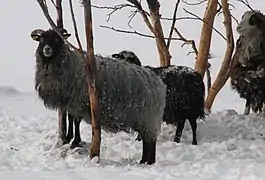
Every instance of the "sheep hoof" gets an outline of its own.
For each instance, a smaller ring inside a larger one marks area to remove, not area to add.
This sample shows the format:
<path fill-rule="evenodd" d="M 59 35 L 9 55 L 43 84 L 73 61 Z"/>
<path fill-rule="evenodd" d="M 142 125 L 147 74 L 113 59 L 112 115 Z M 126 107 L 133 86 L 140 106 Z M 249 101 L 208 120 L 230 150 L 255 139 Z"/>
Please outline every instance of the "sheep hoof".
<path fill-rule="evenodd" d="M 140 164 L 146 164 L 151 165 L 155 163 L 155 160 L 143 160 L 143 158 L 140 162 Z"/>
<path fill-rule="evenodd" d="M 174 142 L 179 143 L 180 143 L 180 138 L 176 137 L 174 138 Z"/>
<path fill-rule="evenodd" d="M 67 136 L 65 137 L 67 138 L 63 139 L 63 144 L 69 144 L 72 138 Z"/>
<path fill-rule="evenodd" d="M 144 164 L 149 161 L 145 159 L 141 159 L 143 160 L 140 160 L 140 164 Z"/>
<path fill-rule="evenodd" d="M 197 141 L 193 141 L 195 142 L 192 142 L 192 145 L 197 145 Z"/>
<path fill-rule="evenodd" d="M 72 149 L 76 148 L 77 147 L 81 147 L 80 143 L 78 142 L 73 141 L 70 147 Z"/>
<path fill-rule="evenodd" d="M 151 160 L 150 160 L 146 163 L 149 165 L 151 165 L 155 163 L 155 161 Z"/>

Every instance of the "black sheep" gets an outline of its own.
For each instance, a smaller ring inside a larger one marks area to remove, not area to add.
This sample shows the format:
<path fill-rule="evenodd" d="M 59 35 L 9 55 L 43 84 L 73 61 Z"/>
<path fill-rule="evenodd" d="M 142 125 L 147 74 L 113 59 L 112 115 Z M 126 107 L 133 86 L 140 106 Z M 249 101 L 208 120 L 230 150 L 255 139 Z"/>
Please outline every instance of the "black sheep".
<path fill-rule="evenodd" d="M 205 88 L 204 84 L 203 79 L 199 73 L 195 71 L 191 68 L 184 66 L 179 66 L 172 65 L 165 67 L 156 67 L 144 66 L 154 72 L 159 76 L 167 87 L 166 101 L 166 105 L 164 110 L 163 119 L 167 124 L 171 124 L 177 126 L 176 133 L 174 139 L 175 142 L 179 143 L 185 123 L 185 120 L 188 119 L 190 123 L 192 129 L 193 137 L 192 144 L 197 145 L 196 133 L 197 125 L 196 120 L 199 118 L 204 119 L 205 115 L 204 108 Z M 124 50 L 119 53 L 113 54 L 112 53 L 112 57 L 118 59 L 127 61 L 135 64 L 139 66 L 141 65 L 139 58 L 133 52 Z M 138 136 L 138 141 L 141 138 Z"/>

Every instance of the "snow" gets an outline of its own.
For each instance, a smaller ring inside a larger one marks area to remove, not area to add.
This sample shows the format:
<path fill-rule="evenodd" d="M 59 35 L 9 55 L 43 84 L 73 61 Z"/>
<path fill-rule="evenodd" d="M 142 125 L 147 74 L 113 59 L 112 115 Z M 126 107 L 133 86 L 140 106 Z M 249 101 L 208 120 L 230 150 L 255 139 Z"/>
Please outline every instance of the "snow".
<path fill-rule="evenodd" d="M 255 114 L 245 115 L 238 114 L 235 110 L 230 109 L 218 111 L 213 113 L 203 121 L 198 121 L 198 146 L 191 145 L 192 137 L 191 127 L 187 121 L 181 140 L 181 143 L 177 144 L 172 141 L 176 129 L 170 125 L 163 124 L 161 132 L 158 138 L 157 149 L 157 160 L 154 166 L 140 165 L 139 161 L 141 157 L 142 146 L 141 142 L 135 141 L 136 134 L 128 134 L 121 132 L 117 134 L 102 132 L 101 154 L 100 163 L 94 163 L 89 160 L 91 129 L 89 125 L 83 122 L 81 124 L 82 148 L 70 149 L 68 144 L 61 146 L 57 144 L 57 120 L 56 113 L 46 109 L 38 98 L 36 94 L 19 92 L 16 96 L 12 93 L 1 96 L 0 111 L 0 175 L 6 179 L 17 179 L 18 177 L 23 180 L 33 176 L 36 179 L 85 179 L 89 178 L 102 180 L 106 178 L 115 179 L 156 179 L 261 179 L 265 177 L 264 167 L 265 169 L 265 124 L 264 117 Z M 0 95 L 3 95 L 2 91 L 3 87 L 0 87 Z"/>
<path fill-rule="evenodd" d="M 203 121 L 198 121 L 198 146 L 191 145 L 192 135 L 189 123 L 187 122 L 179 145 L 172 141 L 175 131 L 173 126 L 163 124 L 161 132 L 158 138 L 157 149 L 157 162 L 151 166 L 139 164 L 142 150 L 142 143 L 134 140 L 136 135 L 123 133 L 114 134 L 102 132 L 101 155 L 99 164 L 90 161 L 89 157 L 91 134 L 91 127 L 82 121 L 81 126 L 82 148 L 69 149 L 69 145 L 59 146 L 57 134 L 57 116 L 56 112 L 46 109 L 34 91 L 34 80 L 35 66 L 34 55 L 37 44 L 31 40 L 30 33 L 33 29 L 40 28 L 47 29 L 49 26 L 38 5 L 37 1 L 17 1 L 15 7 L 12 1 L 2 1 L 0 9 L 0 19 L 2 28 L 0 35 L 1 42 L 0 82 L 0 179 L 19 179 L 24 180 L 28 179 L 53 180 L 81 180 L 88 179 L 99 180 L 108 179 L 149 180 L 193 179 L 206 180 L 256 180 L 265 179 L 265 122 L 263 116 L 254 114 L 242 115 L 244 108 L 244 100 L 231 90 L 229 80 L 217 96 L 213 106 L 213 112 Z M 135 52 L 144 65 L 157 66 L 159 62 L 154 39 L 145 38 L 138 36 L 118 33 L 98 27 L 102 25 L 108 25 L 116 28 L 129 30 L 127 24 L 130 9 L 115 13 L 108 24 L 106 20 L 107 10 L 93 9 L 93 23 L 95 53 L 109 55 L 125 49 Z M 213 32 L 211 51 L 212 79 L 216 77 L 225 52 L 226 43 L 217 33 Z M 194 67 L 194 56 L 186 54 L 192 49 L 188 46 L 181 47 L 182 42 L 172 41 L 170 50 L 172 57 L 172 64 Z M 178 30 L 188 39 L 194 39 L 198 46 L 201 26 L 201 21 L 177 21 Z M 83 20 L 83 12 L 78 1 L 73 1 L 81 41 L 84 47 L 85 43 Z M 76 45 L 67 1 L 64 1 L 65 26 L 72 35 L 68 40 Z M 183 7 L 202 17 L 205 9 L 203 5 L 195 7 L 181 4 L 177 16 L 188 16 L 182 9 Z M 174 10 L 172 5 L 176 2 L 173 0 L 161 1 L 161 10 L 164 17 L 171 17 Z M 150 33 L 139 14 L 131 25 L 136 30 L 146 34 Z M 242 14 L 248 9 L 237 1 L 232 1 L 236 8 L 232 8 L 233 15 L 237 18 L 241 18 Z M 121 0 L 99 0 L 93 4 L 100 5 L 111 5 L 125 3 Z M 250 5 L 255 9 L 259 9 L 264 13 L 265 1 L 253 0 Z M 223 17 L 220 15 L 216 17 L 215 27 L 224 34 Z M 165 34 L 168 34 L 171 22 L 163 21 Z M 56 11 L 50 10 L 54 18 Z M 191 0 L 188 2 L 195 2 L 198 0 Z M 239 36 L 235 33 L 235 39 Z"/>

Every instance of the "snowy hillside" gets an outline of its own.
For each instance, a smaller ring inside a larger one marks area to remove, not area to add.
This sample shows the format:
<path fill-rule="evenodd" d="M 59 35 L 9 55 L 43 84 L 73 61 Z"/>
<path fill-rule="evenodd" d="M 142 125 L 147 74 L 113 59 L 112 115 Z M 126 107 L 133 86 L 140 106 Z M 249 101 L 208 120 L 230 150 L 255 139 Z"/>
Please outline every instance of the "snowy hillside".
<path fill-rule="evenodd" d="M 82 148 L 69 149 L 69 145 L 57 147 L 57 113 L 45 108 L 34 91 L 34 80 L 35 64 L 34 55 L 37 44 L 31 40 L 30 33 L 33 29 L 40 28 L 47 29 L 49 26 L 38 6 L 37 1 L 17 1 L 15 7 L 13 1 L 2 1 L 0 8 L 0 20 L 2 29 L 0 35 L 1 42 L 0 80 L 0 180 L 26 180 L 30 179 L 39 180 L 106 180 L 118 180 L 122 179 L 133 180 L 176 180 L 180 179 L 191 180 L 258 180 L 265 179 L 265 119 L 254 114 L 246 116 L 242 114 L 244 107 L 244 100 L 240 99 L 236 93 L 231 90 L 229 80 L 217 96 L 213 108 L 213 113 L 203 121 L 198 121 L 198 146 L 191 145 L 192 135 L 189 123 L 187 121 L 180 143 L 176 144 L 172 141 L 175 131 L 174 127 L 163 124 L 157 143 L 156 165 L 151 166 L 139 164 L 142 150 L 142 143 L 134 140 L 137 135 L 122 133 L 114 134 L 102 132 L 101 155 L 101 164 L 91 164 L 89 157 L 91 134 L 91 127 L 82 121 L 81 126 L 81 134 L 83 142 Z M 127 25 L 129 10 L 120 12 L 113 16 L 110 22 L 106 24 L 106 17 L 107 11 L 93 9 L 94 27 L 95 52 L 106 55 L 126 49 L 134 51 L 141 59 L 143 64 L 158 65 L 158 59 L 154 40 L 133 35 L 121 34 L 98 27 L 102 25 L 107 25 L 122 29 L 128 29 Z M 214 31 L 211 52 L 213 56 L 211 72 L 214 80 L 218 72 L 225 50 L 225 41 Z M 172 64 L 194 66 L 194 56 L 185 56 L 190 51 L 190 47 L 180 48 L 181 42 L 172 42 L 171 50 L 172 56 Z M 201 26 L 201 21 L 178 21 L 176 27 L 189 39 L 195 39 L 198 45 Z M 82 43 L 85 45 L 84 37 L 83 16 L 79 3 L 75 0 L 74 5 Z M 160 0 L 163 17 L 171 17 L 173 12 L 172 5 L 176 2 L 173 0 Z M 138 31 L 148 34 L 149 30 L 138 15 L 131 25 Z M 73 32 L 72 23 L 67 1 L 64 1 L 65 27 Z M 232 12 L 237 19 L 248 9 L 236 1 L 230 0 L 236 7 Z M 121 0 L 99 0 L 91 2 L 97 5 L 111 5 L 125 3 Z M 205 9 L 203 6 L 189 6 L 185 8 L 202 17 Z M 259 9 L 264 13 L 265 1 L 261 0 L 252 0 L 251 4 L 254 9 Z M 222 14 L 216 17 L 215 27 L 224 33 Z M 171 23 L 162 21 L 167 35 Z M 188 16 L 183 11 L 181 6 L 177 16 Z M 69 40 L 76 44 L 73 35 Z M 188 2 L 197 2 L 197 0 L 191 0 Z M 51 11 L 55 16 L 55 11 Z M 235 34 L 235 38 L 239 37 Z"/>

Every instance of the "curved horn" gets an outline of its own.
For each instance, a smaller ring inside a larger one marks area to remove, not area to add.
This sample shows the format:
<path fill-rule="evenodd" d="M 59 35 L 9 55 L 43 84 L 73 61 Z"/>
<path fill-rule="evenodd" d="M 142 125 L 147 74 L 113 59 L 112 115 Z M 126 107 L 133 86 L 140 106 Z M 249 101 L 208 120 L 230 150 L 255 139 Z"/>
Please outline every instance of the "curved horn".
<path fill-rule="evenodd" d="M 36 29 L 31 32 L 31 37 L 36 36 L 36 35 L 39 36 L 45 31 L 41 29 Z"/>

